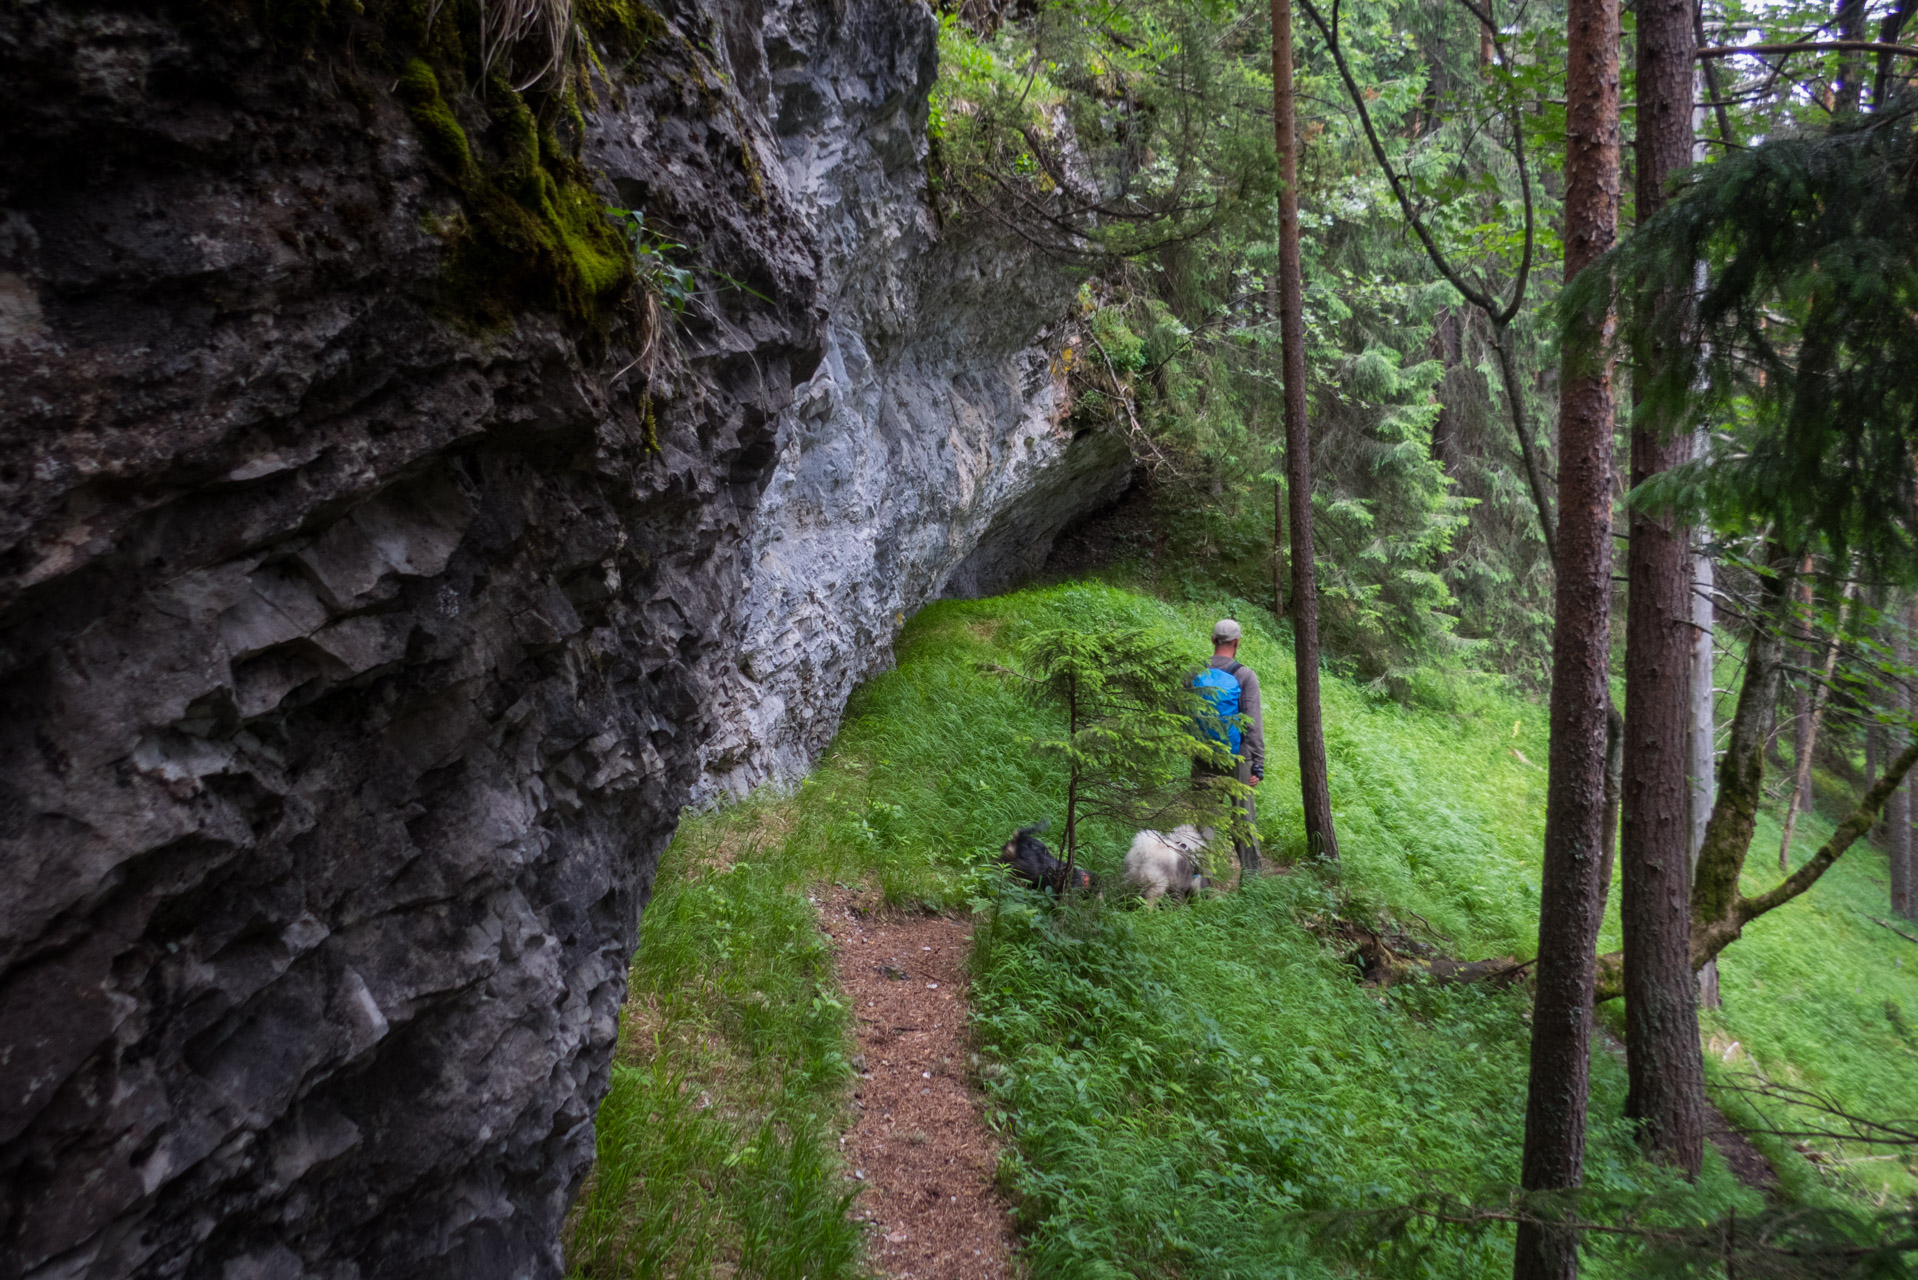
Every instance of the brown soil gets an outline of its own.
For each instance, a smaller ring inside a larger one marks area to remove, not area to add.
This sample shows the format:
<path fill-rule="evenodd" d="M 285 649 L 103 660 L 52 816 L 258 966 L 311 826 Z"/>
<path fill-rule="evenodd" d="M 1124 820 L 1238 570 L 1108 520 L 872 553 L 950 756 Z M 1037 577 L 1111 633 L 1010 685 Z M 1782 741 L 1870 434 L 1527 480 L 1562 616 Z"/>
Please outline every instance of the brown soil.
<path fill-rule="evenodd" d="M 1009 1208 L 994 1186 L 998 1147 L 983 1122 L 980 1102 L 969 1087 L 965 962 L 972 942 L 969 922 L 924 914 L 869 914 L 843 891 L 826 900 L 822 924 L 836 945 L 840 983 L 852 1002 L 859 1045 L 855 1119 L 843 1142 L 849 1167 L 865 1184 L 853 1213 L 872 1223 L 868 1261 L 880 1275 L 918 1280 L 996 1280 L 1016 1272 Z"/>
<path fill-rule="evenodd" d="M 1749 1139 L 1734 1126 L 1718 1107 L 1707 1098 L 1705 1102 L 1705 1129 L 1707 1139 L 1717 1148 L 1730 1170 L 1741 1184 L 1770 1198 L 1780 1187 L 1778 1176 L 1770 1163 Z M 1601 1044 L 1614 1056 L 1624 1061 L 1625 1045 L 1600 1023 L 1596 1028 Z"/>
<path fill-rule="evenodd" d="M 1719 1151 L 1730 1169 L 1742 1184 L 1769 1196 L 1781 1189 L 1778 1176 L 1768 1160 L 1745 1135 L 1737 1130 L 1720 1110 L 1708 1100 L 1706 1106 L 1706 1136 Z"/>

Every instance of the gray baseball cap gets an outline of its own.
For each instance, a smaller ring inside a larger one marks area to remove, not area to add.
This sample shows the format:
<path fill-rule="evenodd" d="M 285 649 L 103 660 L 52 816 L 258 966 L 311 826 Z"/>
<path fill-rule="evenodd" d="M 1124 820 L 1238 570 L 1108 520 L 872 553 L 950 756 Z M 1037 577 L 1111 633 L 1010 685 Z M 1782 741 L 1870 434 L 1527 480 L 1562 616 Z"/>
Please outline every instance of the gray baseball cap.
<path fill-rule="evenodd" d="M 1229 618 L 1218 621 L 1212 629 L 1212 638 L 1215 643 L 1224 643 L 1241 640 L 1242 635 L 1241 624 Z"/>

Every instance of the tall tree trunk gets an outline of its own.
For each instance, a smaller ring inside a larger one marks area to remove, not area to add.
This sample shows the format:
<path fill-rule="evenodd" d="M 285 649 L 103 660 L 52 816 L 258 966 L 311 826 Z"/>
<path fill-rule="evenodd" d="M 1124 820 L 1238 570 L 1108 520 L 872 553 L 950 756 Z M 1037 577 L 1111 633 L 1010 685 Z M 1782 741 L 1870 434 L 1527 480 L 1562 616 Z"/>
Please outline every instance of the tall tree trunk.
<path fill-rule="evenodd" d="M 1790 805 L 1803 808 L 1809 799 L 1800 789 L 1810 784 L 1798 781 L 1797 764 L 1809 758 L 1811 738 L 1811 694 L 1809 684 L 1794 687 L 1793 715 L 1794 771 L 1794 789 Z M 1813 600 L 1812 559 L 1808 554 L 1800 567 L 1799 598 L 1801 617 L 1799 627 L 1804 665 L 1809 667 L 1812 659 L 1815 636 L 1808 621 Z"/>
<path fill-rule="evenodd" d="M 1878 39 L 1881 44 L 1897 43 L 1903 28 L 1918 5 L 1918 0 L 1900 0 L 1894 9 L 1881 20 Z M 1888 52 L 1879 52 L 1873 84 L 1872 107 L 1874 112 L 1881 110 L 1887 103 L 1893 55 Z"/>
<path fill-rule="evenodd" d="M 1621 881 L 1628 1089 L 1624 1114 L 1636 1122 L 1650 1156 L 1695 1178 L 1702 1166 L 1704 1134 L 1703 1071 L 1698 1029 L 1696 980 L 1690 962 L 1692 587 L 1690 531 L 1652 513 L 1634 510 L 1630 518 Z M 1663 206 L 1672 180 L 1693 162 L 1693 0 L 1640 0 L 1637 7 L 1635 185 L 1637 216 L 1642 222 Z M 1633 418 L 1631 472 L 1634 487 L 1691 458 L 1692 436 L 1641 407 Z M 1683 353 L 1658 345 L 1641 353 L 1640 379 L 1657 378 Z M 1653 303 L 1661 310 L 1684 305 L 1682 290 L 1666 290 Z"/>
<path fill-rule="evenodd" d="M 1891 686 L 1874 682 L 1874 687 L 1868 692 L 1863 709 L 1866 715 L 1864 737 L 1865 771 L 1865 785 L 1868 789 L 1877 779 L 1884 754 L 1885 737 L 1883 725 L 1876 716 L 1881 709 L 1889 709 L 1894 690 Z M 1891 617 L 1889 599 L 1882 589 L 1873 589 L 1867 600 L 1874 614 L 1886 619 Z M 1895 643 L 1895 621 L 1892 630 L 1872 637 L 1890 651 Z M 1877 835 L 1881 829 L 1875 826 L 1871 835 Z"/>
<path fill-rule="evenodd" d="M 1613 879 L 1618 840 L 1619 816 L 1623 789 L 1625 726 L 1624 716 L 1614 704 L 1608 704 L 1607 711 L 1605 753 L 1604 815 L 1601 828 L 1600 863 L 1598 874 L 1601 914 L 1608 896 Z"/>
<path fill-rule="evenodd" d="M 1297 730 L 1304 823 L 1308 850 L 1327 858 L 1337 858 L 1320 703 L 1318 617 L 1313 544 L 1311 443 L 1307 418 L 1306 373 L 1302 311 L 1302 275 L 1297 177 L 1297 137 L 1293 75 L 1290 0 L 1272 0 L 1274 119 L 1281 174 L 1279 243 L 1280 317 L 1292 554 L 1292 602 L 1296 679 Z"/>
<path fill-rule="evenodd" d="M 1865 76 L 1865 61 L 1863 52 L 1854 50 L 1841 55 L 1839 81 L 1835 89 L 1834 105 L 1839 114 L 1855 114 L 1861 109 Z M 1868 39 L 1865 0 L 1838 0 L 1835 16 L 1839 39 L 1861 41 Z"/>
<path fill-rule="evenodd" d="M 1902 786 L 1891 794 L 1886 809 L 1891 908 L 1895 915 L 1914 919 L 1912 874 L 1913 868 L 1911 786 Z M 1901 669 L 1910 667 L 1912 658 L 1912 634 L 1905 624 L 1918 628 L 1918 596 L 1914 596 L 1904 617 L 1893 625 L 1893 657 L 1901 672 L 1892 685 L 1892 709 L 1898 718 L 1888 735 L 1890 742 L 1901 748 L 1911 738 L 1903 723 L 1912 710 L 1911 687 Z"/>
<path fill-rule="evenodd" d="M 1780 872 L 1790 872 L 1789 855 L 1799 813 L 1810 807 L 1812 755 L 1815 749 L 1817 733 L 1827 701 L 1855 584 L 1848 581 L 1842 593 L 1835 630 L 1827 645 L 1817 684 L 1811 695 L 1808 722 L 1800 756 L 1795 765 L 1795 783 L 1785 816 L 1779 856 Z"/>
<path fill-rule="evenodd" d="M 1529 1191 L 1572 1189 L 1582 1182 L 1596 942 L 1605 888 L 1599 881 L 1605 801 L 1605 741 L 1608 710 L 1613 436 L 1613 395 L 1603 351 L 1565 351 L 1561 386 L 1556 575 L 1548 787 L 1534 1014 L 1521 1185 Z M 1615 241 L 1619 202 L 1619 16 L 1617 0 L 1569 0 L 1563 278 L 1568 282 Z M 1576 1229 L 1529 1221 L 1518 1226 L 1514 1280 L 1565 1280 L 1578 1274 Z"/>
<path fill-rule="evenodd" d="M 1433 340 L 1434 352 L 1443 370 L 1439 395 L 1439 411 L 1432 427 L 1430 457 L 1439 464 L 1445 475 L 1456 478 L 1461 459 L 1457 435 L 1459 413 L 1454 403 L 1456 388 L 1452 380 L 1453 371 L 1461 364 L 1463 352 L 1463 318 L 1458 308 L 1447 307 L 1435 318 Z"/>
<path fill-rule="evenodd" d="M 1081 789 L 1081 765 L 1078 750 L 1077 734 L 1080 730 L 1080 701 L 1077 687 L 1078 681 L 1075 674 L 1069 679 L 1067 701 L 1068 737 L 1072 752 L 1068 776 L 1067 805 L 1064 838 L 1066 857 L 1064 865 L 1059 874 L 1057 889 L 1062 901 L 1071 883 L 1076 864 L 1078 801 Z"/>
<path fill-rule="evenodd" d="M 1693 642 L 1691 752 L 1691 828 L 1687 880 L 1688 890 L 1696 871 L 1698 855 L 1715 798 L 1715 648 L 1714 569 L 1709 555 L 1701 548 L 1695 552 L 1692 602 Z M 1722 1005 L 1715 959 L 1697 973 L 1700 1007 L 1716 1008 Z"/>
<path fill-rule="evenodd" d="M 1286 569 L 1284 527 L 1285 489 L 1283 480 L 1274 480 L 1274 516 L 1272 541 L 1274 604 L 1274 617 L 1282 619 L 1285 615 L 1285 596 L 1284 585 Z"/>

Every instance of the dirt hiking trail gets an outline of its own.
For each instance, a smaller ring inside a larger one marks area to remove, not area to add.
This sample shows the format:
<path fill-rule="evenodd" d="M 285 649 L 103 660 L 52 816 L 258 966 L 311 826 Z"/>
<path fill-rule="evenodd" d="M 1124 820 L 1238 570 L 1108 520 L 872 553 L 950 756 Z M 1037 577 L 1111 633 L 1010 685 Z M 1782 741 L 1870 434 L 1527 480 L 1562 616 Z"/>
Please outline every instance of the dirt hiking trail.
<path fill-rule="evenodd" d="M 844 1138 L 844 1158 L 864 1187 L 852 1213 L 872 1224 L 867 1258 L 878 1273 L 901 1280 L 996 1280 L 1019 1273 L 1008 1206 L 993 1184 L 998 1151 L 967 1081 L 967 962 L 972 936 L 970 921 L 920 913 L 868 913 L 845 891 L 833 891 L 822 907 L 822 926 L 835 944 L 840 982 L 852 1005 L 859 1044 L 853 1122 Z"/>

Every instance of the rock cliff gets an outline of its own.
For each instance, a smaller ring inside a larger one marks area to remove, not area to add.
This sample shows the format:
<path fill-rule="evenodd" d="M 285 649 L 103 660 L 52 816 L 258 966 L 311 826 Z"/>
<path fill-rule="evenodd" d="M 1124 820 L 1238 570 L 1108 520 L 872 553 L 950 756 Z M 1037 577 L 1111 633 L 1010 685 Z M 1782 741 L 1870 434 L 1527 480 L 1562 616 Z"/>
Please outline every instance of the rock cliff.
<path fill-rule="evenodd" d="M 1114 499 L 1130 478 L 1128 453 L 1114 435 L 1068 431 L 1065 362 L 1076 283 L 1068 274 L 986 224 L 937 228 L 925 192 L 925 107 L 935 67 L 928 42 L 910 76 L 882 83 L 859 71 L 885 42 L 857 20 L 828 28 L 813 8 L 776 12 L 765 26 L 771 75 L 767 104 L 792 192 L 818 237 L 826 319 L 823 363 L 781 420 L 779 453 L 751 537 L 748 591 L 740 603 L 737 662 L 721 689 L 718 731 L 708 744 L 698 800 L 798 776 L 829 741 L 853 686 L 890 663 L 892 642 L 905 618 L 930 599 L 991 594 L 1036 571 L 1063 526 Z"/>
<path fill-rule="evenodd" d="M 667 226 L 713 281 L 674 318 L 667 352 L 528 292 L 504 319 L 474 307 L 447 265 L 483 222 L 463 181 L 466 141 L 425 80 L 394 72 L 372 19 L 307 8 L 26 0 L 0 13 L 0 985 L 0 1276 L 554 1276 L 563 1211 L 587 1167 L 629 956 L 657 857 L 689 796 L 799 769 L 829 734 L 853 681 L 884 660 L 898 618 L 937 594 L 998 586 L 1071 515 L 1123 482 L 1123 459 L 1101 438 L 1066 439 L 1051 360 L 1070 287 L 973 233 L 940 235 L 922 201 L 923 122 L 935 31 L 926 10 L 886 0 L 664 7 L 640 57 L 610 58 L 573 137 L 597 194 Z M 470 130 L 510 128 L 510 93 L 456 102 Z"/>

